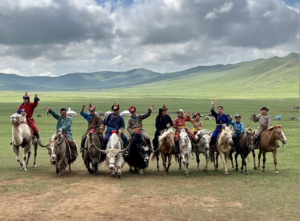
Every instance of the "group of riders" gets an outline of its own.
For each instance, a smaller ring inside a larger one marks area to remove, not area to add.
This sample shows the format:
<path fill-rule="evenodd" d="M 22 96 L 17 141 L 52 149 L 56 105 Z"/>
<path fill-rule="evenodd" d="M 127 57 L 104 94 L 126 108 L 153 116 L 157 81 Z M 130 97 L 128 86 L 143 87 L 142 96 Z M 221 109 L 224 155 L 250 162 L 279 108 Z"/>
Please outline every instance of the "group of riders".
<path fill-rule="evenodd" d="M 97 133 L 102 141 L 102 149 L 105 149 L 108 141 L 112 133 L 118 134 L 123 146 L 126 147 L 131 143 L 133 137 L 136 133 L 140 134 L 152 150 L 150 138 L 146 130 L 144 130 L 142 121 L 150 116 L 154 107 L 152 104 L 145 113 L 138 115 L 136 113 L 136 109 L 134 106 L 130 106 L 129 111 L 132 115 L 128 118 L 127 125 L 127 130 L 129 134 L 128 139 L 125 135 L 125 123 L 123 118 L 119 113 L 119 104 L 114 103 L 111 108 L 113 112 L 107 115 L 104 120 L 95 113 L 96 106 L 89 104 L 88 111 L 89 113 L 84 112 L 85 106 L 83 104 L 80 114 L 89 123 L 86 131 L 81 138 L 81 152 L 84 152 L 84 146 L 87 135 L 90 131 Z M 179 109 L 174 120 L 167 114 L 168 108 L 164 105 L 159 109 L 159 113 L 155 121 L 155 125 L 156 129 L 153 141 L 154 150 L 158 150 L 158 138 L 161 134 L 161 132 L 172 127 L 175 129 L 175 147 L 173 150 L 174 154 L 179 152 L 179 144 L 178 140 L 181 129 L 186 129 L 192 144 L 192 148 L 196 148 L 196 133 L 203 128 L 203 124 L 199 117 L 203 116 L 199 113 L 195 113 L 192 118 L 189 113 L 183 111 L 183 109 Z M 217 106 L 217 113 L 214 109 L 214 99 L 211 102 L 211 115 L 215 118 L 216 126 L 212 134 L 210 144 L 211 151 L 215 144 L 218 136 L 224 126 L 232 125 L 234 132 L 233 137 L 234 143 L 239 135 L 244 131 L 244 126 L 241 121 L 241 117 L 237 114 L 234 122 L 232 114 L 230 117 L 223 113 L 223 106 Z M 73 139 L 71 131 L 72 119 L 67 115 L 67 111 L 63 106 L 60 110 L 60 114 L 58 114 L 48 106 L 43 108 L 57 120 L 56 129 L 62 131 L 72 151 L 72 157 L 76 158 L 78 154 L 76 144 Z M 26 91 L 22 103 L 17 110 L 18 115 L 22 112 L 26 112 L 27 123 L 32 130 L 37 139 L 39 139 L 39 131 L 32 116 L 35 108 L 36 108 L 40 99 L 38 97 L 36 93 L 32 103 Z M 260 115 L 252 114 L 252 120 L 259 123 L 255 133 L 255 147 L 257 150 L 260 134 L 271 125 L 271 117 L 266 113 L 270 110 L 266 107 L 262 107 Z M 193 126 L 193 132 L 186 127 L 185 122 L 190 122 Z M 154 151 L 155 155 L 159 153 L 158 151 Z M 125 156 L 131 153 L 125 152 Z M 106 126 L 106 130 L 104 136 L 103 135 Z M 234 144 L 232 150 L 234 153 Z"/>

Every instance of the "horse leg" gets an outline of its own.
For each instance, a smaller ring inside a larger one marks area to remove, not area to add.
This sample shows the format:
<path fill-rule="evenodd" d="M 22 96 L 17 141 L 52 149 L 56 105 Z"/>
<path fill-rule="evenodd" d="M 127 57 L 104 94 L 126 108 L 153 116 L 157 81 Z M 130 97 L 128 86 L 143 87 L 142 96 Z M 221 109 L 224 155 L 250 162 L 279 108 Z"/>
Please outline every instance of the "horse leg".
<path fill-rule="evenodd" d="M 243 173 L 244 167 L 244 158 L 245 158 L 243 153 L 239 154 L 241 155 L 241 160 L 242 158 L 241 164 L 242 162 L 241 171 L 239 172 Z"/>
<path fill-rule="evenodd" d="M 247 166 L 247 162 L 246 161 L 247 155 L 244 155 L 243 163 L 245 167 L 245 175 L 248 175 L 249 174 L 246 167 Z"/>
<path fill-rule="evenodd" d="M 217 169 L 215 159 L 215 153 L 214 152 L 210 152 L 211 159 L 214 165 L 214 170 L 217 171 Z"/>
<path fill-rule="evenodd" d="M 273 157 L 275 168 L 275 174 L 278 175 L 279 173 L 279 171 L 277 169 L 277 158 L 276 157 L 277 153 L 277 149 L 274 149 L 276 150 L 271 153 L 273 153 Z"/>
<path fill-rule="evenodd" d="M 36 166 L 36 162 L 37 152 L 38 144 L 36 141 L 34 144 L 34 161 L 32 167 L 38 167 Z"/>
<path fill-rule="evenodd" d="M 263 167 L 262 172 L 265 172 L 265 167 L 266 157 L 266 153 L 263 153 Z"/>
<path fill-rule="evenodd" d="M 24 164 L 21 163 L 19 155 L 19 146 L 15 146 L 14 143 L 12 147 L 14 154 L 15 152 L 16 158 L 16 159 L 19 163 L 22 168 L 22 166 Z"/>
<path fill-rule="evenodd" d="M 166 168 L 166 172 L 168 172 L 171 165 L 171 161 L 172 155 L 171 152 L 168 156 L 168 167 Z"/>
<path fill-rule="evenodd" d="M 159 156 L 160 155 L 156 156 L 157 164 L 157 172 L 159 172 Z"/>
<path fill-rule="evenodd" d="M 197 168 L 197 172 L 200 172 L 201 171 L 199 167 L 200 161 L 199 154 L 197 151 L 196 156 Z"/>
<path fill-rule="evenodd" d="M 238 171 L 239 170 L 238 167 L 238 160 L 237 159 L 239 154 L 237 153 L 235 153 L 235 161 L 236 165 L 235 166 L 235 170 Z"/>
<path fill-rule="evenodd" d="M 208 156 L 206 152 L 202 154 L 204 155 L 206 160 L 206 164 L 204 170 L 205 171 L 207 171 L 208 167 Z"/>
<path fill-rule="evenodd" d="M 164 154 L 161 154 L 162 161 L 164 169 L 163 175 L 166 176 L 167 175 L 166 166 L 166 159 Z"/>
<path fill-rule="evenodd" d="M 216 156 L 216 168 L 218 168 L 219 164 L 218 166 L 218 161 L 219 153 L 217 151 Z"/>
<path fill-rule="evenodd" d="M 220 156 L 222 160 L 224 168 L 224 171 L 225 175 L 228 175 L 227 166 L 226 165 L 225 154 L 221 153 L 220 152 Z"/>
<path fill-rule="evenodd" d="M 185 175 L 188 176 L 189 174 L 188 168 L 189 166 L 189 154 L 187 154 L 185 162 Z"/>
<path fill-rule="evenodd" d="M 31 150 L 29 150 L 27 156 L 26 163 L 26 167 L 28 167 L 29 161 L 31 154 Z"/>
<path fill-rule="evenodd" d="M 232 167 L 232 171 L 236 170 L 234 169 L 233 160 L 232 153 L 230 153 L 229 156 L 231 163 Z"/>
<path fill-rule="evenodd" d="M 258 159 L 258 168 L 256 169 L 260 170 L 260 161 L 261 155 L 261 153 L 262 155 L 261 150 L 259 150 Z"/>
<path fill-rule="evenodd" d="M 255 161 L 255 155 L 256 157 L 255 152 L 256 151 L 252 150 L 253 162 L 253 169 L 256 170 L 257 170 L 256 164 Z"/>
<path fill-rule="evenodd" d="M 178 157 L 179 169 L 178 167 L 179 172 L 182 172 L 182 159 L 181 154 L 176 155 L 178 156 Z"/>

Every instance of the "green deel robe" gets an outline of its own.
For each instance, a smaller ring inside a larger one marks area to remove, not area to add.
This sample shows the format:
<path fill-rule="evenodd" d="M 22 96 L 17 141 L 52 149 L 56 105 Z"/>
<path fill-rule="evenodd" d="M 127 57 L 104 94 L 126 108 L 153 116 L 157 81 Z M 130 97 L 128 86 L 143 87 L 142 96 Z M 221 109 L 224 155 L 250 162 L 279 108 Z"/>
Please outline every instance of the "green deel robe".
<path fill-rule="evenodd" d="M 63 133 L 64 132 L 67 139 L 68 140 L 73 140 L 71 130 L 72 119 L 71 118 L 67 116 L 64 120 L 62 124 L 61 125 L 62 120 L 61 116 L 55 112 L 51 109 L 50 108 L 49 112 L 56 120 L 57 118 L 57 121 L 56 130 L 61 129 Z"/>

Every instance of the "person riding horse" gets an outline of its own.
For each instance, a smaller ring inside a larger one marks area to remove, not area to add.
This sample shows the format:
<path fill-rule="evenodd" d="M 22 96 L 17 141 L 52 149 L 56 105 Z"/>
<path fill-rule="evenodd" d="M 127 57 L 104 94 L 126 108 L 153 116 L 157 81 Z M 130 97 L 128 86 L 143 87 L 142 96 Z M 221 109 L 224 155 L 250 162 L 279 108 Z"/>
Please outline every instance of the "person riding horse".
<path fill-rule="evenodd" d="M 214 147 L 213 149 L 214 144 L 215 146 L 216 140 L 218 136 L 222 130 L 222 125 L 226 127 L 229 125 L 230 121 L 227 115 L 225 114 L 223 114 L 223 106 L 218 106 L 217 111 L 218 109 L 218 113 L 217 114 L 214 110 L 214 100 L 211 100 L 211 113 L 215 119 L 216 123 L 216 127 L 214 131 L 213 132 L 210 143 L 210 151 L 213 151 Z"/>
<path fill-rule="evenodd" d="M 196 144 L 196 140 L 195 136 L 193 132 L 186 128 L 185 123 L 187 121 L 191 122 L 192 120 L 189 114 L 184 112 L 183 109 L 179 109 L 178 113 L 177 111 L 178 116 L 174 119 L 173 126 L 176 130 L 175 131 L 175 143 L 176 149 L 175 147 L 174 152 L 175 154 L 179 153 L 179 142 L 178 140 L 180 132 L 180 129 L 187 129 L 187 132 L 191 139 L 191 141 L 193 148 L 193 150 Z M 185 113 L 185 117 L 184 115 Z"/>
<path fill-rule="evenodd" d="M 129 111 L 131 113 L 131 117 L 129 119 L 128 117 L 127 126 L 127 131 L 129 132 L 128 141 L 131 142 L 132 138 L 136 132 L 137 130 L 145 140 L 148 146 L 152 149 L 150 139 L 147 132 L 143 129 L 143 126 L 142 121 L 150 116 L 154 106 L 152 104 L 148 109 L 146 113 L 138 115 L 136 115 L 136 109 L 134 106 L 130 106 Z"/>
<path fill-rule="evenodd" d="M 158 149 L 158 138 L 161 134 L 160 135 L 161 131 L 162 131 L 169 128 L 173 126 L 173 123 L 171 118 L 168 114 L 167 116 L 167 110 L 168 110 L 164 104 L 159 110 L 159 115 L 156 117 L 155 124 L 156 129 L 153 141 L 154 150 L 155 150 L 154 154 L 157 156 L 159 155 L 159 151 L 155 151 Z"/>
<path fill-rule="evenodd" d="M 34 110 L 37 106 L 40 99 L 37 97 L 37 93 L 36 95 L 35 93 L 34 102 L 30 102 L 30 98 L 27 94 L 27 92 L 25 92 L 25 94 L 23 97 L 23 103 L 18 107 L 17 112 L 19 114 L 21 114 L 21 112 L 25 112 L 26 114 L 26 118 L 28 126 L 31 128 L 34 134 L 39 141 L 40 136 L 39 135 L 39 131 L 36 125 L 33 117 L 32 117 Z M 12 142 L 9 144 L 12 145 Z"/>
<path fill-rule="evenodd" d="M 193 120 L 192 118 L 191 122 L 193 125 L 193 130 L 195 136 L 199 130 L 202 130 L 203 126 L 203 124 L 201 120 L 200 119 L 201 115 L 202 116 L 201 114 L 197 112 L 197 114 L 196 112 L 193 116 Z"/>
<path fill-rule="evenodd" d="M 261 135 L 264 130 L 271 126 L 271 117 L 266 113 L 270 110 L 266 107 L 263 107 L 259 110 L 261 110 L 261 114 L 257 115 L 255 113 L 252 115 L 252 119 L 254 122 L 258 122 L 258 126 L 256 130 L 255 131 L 255 136 L 254 134 L 255 140 L 254 149 L 258 149 L 259 144 Z"/>
<path fill-rule="evenodd" d="M 121 136 L 123 143 L 123 147 L 126 148 L 128 144 L 127 138 L 124 133 L 125 131 L 125 125 L 123 117 L 119 115 L 119 104 L 114 103 L 111 108 L 113 112 L 114 113 L 110 113 L 103 121 L 100 127 L 100 130 L 101 134 L 104 130 L 106 125 L 107 126 L 107 130 L 106 130 L 104 138 L 102 147 L 105 148 L 112 133 L 112 131 L 118 131 L 118 134 L 120 138 Z"/>
<path fill-rule="evenodd" d="M 78 154 L 77 151 L 77 147 L 75 142 L 73 139 L 71 131 L 72 120 L 68 115 L 67 117 L 67 112 L 65 108 L 63 106 L 60 110 L 60 115 L 55 112 L 49 107 L 44 107 L 43 109 L 47 111 L 47 115 L 49 112 L 57 121 L 56 130 L 61 130 L 68 143 L 68 144 L 72 150 L 71 156 L 72 160 L 76 158 Z"/>
<path fill-rule="evenodd" d="M 242 122 L 241 121 L 241 116 L 237 114 L 235 117 L 235 121 L 232 121 L 233 117 L 233 116 L 232 114 L 230 118 L 230 122 L 229 125 L 230 123 L 233 127 L 234 132 L 235 131 L 233 135 L 232 134 L 232 138 L 234 142 L 234 143 L 236 147 L 236 142 L 238 137 L 244 130 L 244 126 Z M 233 152 L 235 152 L 234 150 Z"/>
<path fill-rule="evenodd" d="M 80 115 L 84 117 L 85 121 L 86 119 L 88 123 L 88 127 L 87 130 L 83 135 L 81 138 L 81 145 L 80 152 L 83 153 L 84 151 L 84 147 L 87 136 L 91 129 L 94 129 L 96 134 L 98 134 L 100 140 L 102 141 L 103 137 L 103 133 L 100 132 L 100 127 L 102 123 L 102 118 L 95 114 L 95 110 L 96 106 L 92 106 L 90 102 L 88 109 L 90 113 L 89 114 L 84 112 L 85 106 L 85 105 L 82 106 L 82 110 L 80 111 Z"/>

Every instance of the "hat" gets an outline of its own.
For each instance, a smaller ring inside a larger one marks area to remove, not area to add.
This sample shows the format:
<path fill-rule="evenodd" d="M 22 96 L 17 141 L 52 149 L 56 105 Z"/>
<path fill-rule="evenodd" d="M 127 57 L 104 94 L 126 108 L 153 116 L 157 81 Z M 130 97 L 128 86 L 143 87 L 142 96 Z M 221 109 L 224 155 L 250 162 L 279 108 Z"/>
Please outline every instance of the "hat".
<path fill-rule="evenodd" d="M 260 109 L 261 111 L 265 109 L 265 110 L 269 111 L 269 109 L 265 106 Z"/>
<path fill-rule="evenodd" d="M 23 99 L 30 99 L 28 95 L 27 96 L 27 92 L 26 90 L 24 97 L 23 95 Z"/>
<path fill-rule="evenodd" d="M 111 134 L 115 134 L 113 133 L 117 134 L 117 131 L 116 130 L 112 130 Z"/>
<path fill-rule="evenodd" d="M 237 118 L 241 118 L 241 117 L 238 113 L 235 117 L 235 120 Z"/>
<path fill-rule="evenodd" d="M 63 107 L 60 109 L 60 112 L 65 111 L 67 110 Z"/>
<path fill-rule="evenodd" d="M 136 108 L 134 106 L 130 106 L 129 111 L 131 113 L 132 113 L 136 112 Z"/>
<path fill-rule="evenodd" d="M 193 117 L 194 119 L 197 115 L 201 117 L 203 116 L 198 112 L 194 114 Z"/>
<path fill-rule="evenodd" d="M 184 113 L 183 109 L 178 109 L 180 110 L 176 113 L 180 113 L 179 112 L 183 114 L 184 114 Z"/>
<path fill-rule="evenodd" d="M 218 106 L 218 108 L 222 108 L 223 110 L 223 106 L 219 105 L 221 106 Z"/>
<path fill-rule="evenodd" d="M 115 111 L 119 110 L 119 103 L 118 106 L 115 102 L 114 105 L 113 104 L 111 108 L 114 112 Z"/>
<path fill-rule="evenodd" d="M 91 129 L 90 132 L 94 132 L 95 133 L 96 132 L 95 129 Z"/>
<path fill-rule="evenodd" d="M 161 111 L 165 111 L 168 110 L 165 105 L 165 103 L 160 109 Z"/>
<path fill-rule="evenodd" d="M 96 107 L 97 106 L 92 106 L 90 102 L 89 105 L 89 111 L 94 111 Z"/>

